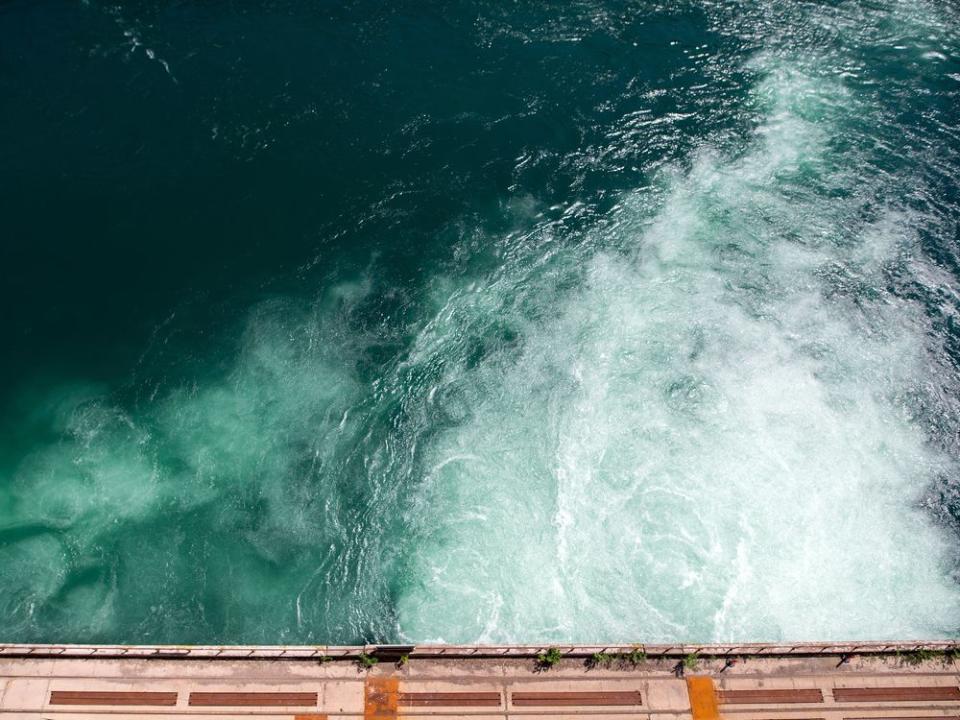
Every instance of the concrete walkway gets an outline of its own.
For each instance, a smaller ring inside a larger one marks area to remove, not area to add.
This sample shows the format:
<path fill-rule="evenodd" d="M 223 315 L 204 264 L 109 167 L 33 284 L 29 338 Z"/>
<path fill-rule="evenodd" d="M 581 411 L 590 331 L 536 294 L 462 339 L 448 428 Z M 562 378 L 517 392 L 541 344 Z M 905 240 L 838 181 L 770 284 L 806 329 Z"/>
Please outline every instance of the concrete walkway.
<path fill-rule="evenodd" d="M 395 718 L 513 718 L 528 717 L 669 720 L 843 720 L 960 718 L 960 667 L 938 658 L 913 665 L 893 656 L 855 658 L 841 665 L 839 656 L 747 658 L 727 667 L 722 659 L 701 661 L 681 679 L 674 676 L 675 660 L 648 661 L 635 665 L 618 660 L 603 668 L 588 668 L 582 659 L 567 658 L 547 671 L 536 671 L 532 659 L 412 659 L 403 667 L 382 663 L 367 671 L 352 661 L 131 659 L 0 658 L 0 720 L 47 718 L 51 720 L 92 720 L 96 718 L 210 718 L 245 717 L 311 720 L 340 717 L 391 720 Z"/>

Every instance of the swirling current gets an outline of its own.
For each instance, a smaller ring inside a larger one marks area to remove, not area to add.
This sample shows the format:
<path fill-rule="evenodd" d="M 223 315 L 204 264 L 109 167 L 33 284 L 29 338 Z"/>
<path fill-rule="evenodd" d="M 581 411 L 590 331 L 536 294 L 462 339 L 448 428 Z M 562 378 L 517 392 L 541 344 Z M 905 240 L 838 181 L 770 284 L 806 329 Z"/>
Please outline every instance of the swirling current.
<path fill-rule="evenodd" d="M 743 641 L 942 638 L 960 633 L 960 8 L 933 0 L 780 0 L 320 3 L 297 0 L 198 3 L 10 0 L 0 3 L 0 262 L 4 348 L 0 368 L 0 622 L 4 641 L 222 643 Z"/>

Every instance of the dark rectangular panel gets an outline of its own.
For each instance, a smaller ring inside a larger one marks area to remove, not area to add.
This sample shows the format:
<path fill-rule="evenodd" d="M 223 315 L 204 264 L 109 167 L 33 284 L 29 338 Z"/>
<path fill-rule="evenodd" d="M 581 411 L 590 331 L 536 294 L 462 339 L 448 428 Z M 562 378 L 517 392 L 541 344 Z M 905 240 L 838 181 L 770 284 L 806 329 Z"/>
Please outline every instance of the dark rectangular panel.
<path fill-rule="evenodd" d="M 860 702 L 935 701 L 960 701 L 960 689 L 956 686 L 929 686 L 925 687 L 897 687 L 875 688 L 837 688 L 833 690 L 834 699 L 838 702 Z"/>
<path fill-rule="evenodd" d="M 638 706 L 643 703 L 640 691 L 598 691 L 596 692 L 513 692 L 511 696 L 512 704 L 517 707 L 528 706 Z"/>
<path fill-rule="evenodd" d="M 822 690 L 814 688 L 812 689 L 771 689 L 749 690 L 719 690 L 717 694 L 719 702 L 725 704 L 768 704 L 811 703 L 823 703 Z"/>
<path fill-rule="evenodd" d="M 258 707 L 295 706 L 303 707 L 308 706 L 317 706 L 317 693 L 303 692 L 191 692 L 189 699 L 189 706 L 254 706 Z"/>
<path fill-rule="evenodd" d="M 51 692 L 50 705 L 150 706 L 175 706 L 177 702 L 177 692 L 139 692 L 117 691 L 77 691 L 55 690 Z"/>
<path fill-rule="evenodd" d="M 399 705 L 407 706 L 458 707 L 484 706 L 493 707 L 499 707 L 501 703 L 501 694 L 497 692 L 400 692 L 398 699 Z"/>

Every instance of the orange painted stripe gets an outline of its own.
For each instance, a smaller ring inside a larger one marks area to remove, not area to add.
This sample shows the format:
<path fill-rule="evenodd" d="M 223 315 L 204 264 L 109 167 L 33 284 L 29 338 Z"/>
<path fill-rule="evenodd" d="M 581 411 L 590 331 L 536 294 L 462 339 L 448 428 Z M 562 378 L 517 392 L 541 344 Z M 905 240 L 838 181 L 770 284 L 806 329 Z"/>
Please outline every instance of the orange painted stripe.
<path fill-rule="evenodd" d="M 693 720 L 719 720 L 720 716 L 715 688 L 712 678 L 703 676 L 695 676 L 686 678 L 692 716 Z"/>
<path fill-rule="evenodd" d="M 364 715 L 365 720 L 396 720 L 398 711 L 398 688 L 399 684 L 397 678 L 368 678 L 365 683 L 365 692 Z"/>

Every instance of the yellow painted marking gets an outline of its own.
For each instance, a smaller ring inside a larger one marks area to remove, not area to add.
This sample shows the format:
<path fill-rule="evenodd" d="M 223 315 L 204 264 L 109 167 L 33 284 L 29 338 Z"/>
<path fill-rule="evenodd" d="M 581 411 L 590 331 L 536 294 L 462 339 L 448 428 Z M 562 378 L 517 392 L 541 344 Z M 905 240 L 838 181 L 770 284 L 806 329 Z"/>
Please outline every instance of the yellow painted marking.
<path fill-rule="evenodd" d="M 703 676 L 695 676 L 686 678 L 692 716 L 693 720 L 719 720 L 720 717 L 716 692 L 712 678 Z"/>
<path fill-rule="evenodd" d="M 365 683 L 364 720 L 393 720 L 397 719 L 398 703 L 398 688 L 399 684 L 397 678 L 368 678 Z"/>

